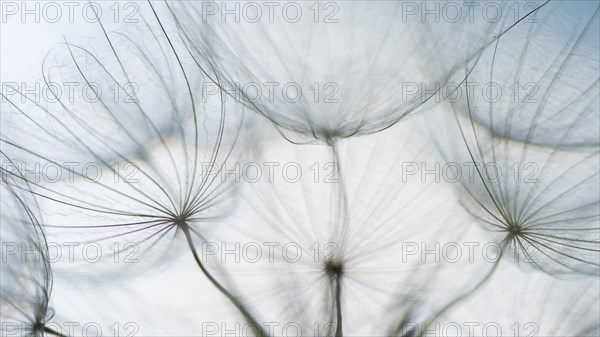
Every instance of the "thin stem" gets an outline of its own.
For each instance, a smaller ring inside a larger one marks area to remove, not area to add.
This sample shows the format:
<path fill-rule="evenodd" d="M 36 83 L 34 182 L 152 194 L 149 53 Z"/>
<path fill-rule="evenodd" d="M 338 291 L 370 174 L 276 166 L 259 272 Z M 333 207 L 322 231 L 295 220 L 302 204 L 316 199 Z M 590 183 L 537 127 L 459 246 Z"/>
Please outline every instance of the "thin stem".
<path fill-rule="evenodd" d="M 186 223 L 184 223 L 180 226 L 186 238 L 186 240 L 191 250 L 195 260 L 197 264 L 203 273 L 216 288 L 237 308 L 244 317 L 248 323 L 255 326 L 257 330 L 259 336 L 269 336 L 267 332 L 262 328 L 254 318 L 236 297 L 232 294 L 212 276 L 201 261 L 196 250 L 188 227 Z"/>
<path fill-rule="evenodd" d="M 43 331 L 49 334 L 59 337 L 69 337 L 69 336 L 56 331 L 47 326 L 44 326 Z"/>
<path fill-rule="evenodd" d="M 335 299 L 336 313 L 336 331 L 335 336 L 337 337 L 341 337 L 343 336 L 342 327 L 342 319 L 341 296 L 341 284 L 340 280 L 341 276 L 340 275 L 336 275 L 335 279 L 333 280 L 334 284 Z"/>

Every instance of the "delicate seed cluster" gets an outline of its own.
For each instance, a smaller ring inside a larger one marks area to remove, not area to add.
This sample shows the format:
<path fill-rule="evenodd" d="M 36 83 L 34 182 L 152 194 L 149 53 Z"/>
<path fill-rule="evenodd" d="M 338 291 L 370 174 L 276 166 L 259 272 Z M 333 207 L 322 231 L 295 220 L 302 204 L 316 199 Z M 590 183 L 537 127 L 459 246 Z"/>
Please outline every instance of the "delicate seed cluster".
<path fill-rule="evenodd" d="M 552 1 L 493 3 L 498 18 L 462 11 L 449 18 L 449 8 L 462 8 L 453 1 L 360 1 L 253 3 L 166 0 L 130 3 L 139 19 L 114 26 L 102 16 L 102 4 L 90 4 L 97 39 L 69 37 L 42 61 L 43 99 L 13 83 L 2 86 L 0 147 L 1 199 L 1 250 L 0 329 L 3 336 L 89 336 L 94 329 L 98 335 L 289 336 L 483 336 L 494 335 L 596 336 L 600 331 L 600 143 L 600 48 L 598 41 L 600 5 L 587 1 L 584 8 Z M 310 168 L 293 179 L 277 179 L 272 170 L 282 162 Z M 239 179 L 238 167 L 254 167 L 257 162 L 269 170 L 269 179 Z M 445 165 L 444 174 L 468 165 L 473 173 L 440 180 L 440 170 L 426 169 Z M 84 97 L 63 96 L 59 83 L 84 86 Z M 9 17 L 24 7 L 2 3 Z M 66 259 L 55 247 L 69 247 Z"/>

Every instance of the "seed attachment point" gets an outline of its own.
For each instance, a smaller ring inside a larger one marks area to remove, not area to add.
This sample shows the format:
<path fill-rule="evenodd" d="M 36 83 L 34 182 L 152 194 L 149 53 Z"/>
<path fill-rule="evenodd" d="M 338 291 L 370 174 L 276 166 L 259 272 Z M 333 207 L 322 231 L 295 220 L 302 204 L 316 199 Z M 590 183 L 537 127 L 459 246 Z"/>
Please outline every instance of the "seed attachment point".
<path fill-rule="evenodd" d="M 334 277 L 339 277 L 343 274 L 344 270 L 342 262 L 338 260 L 333 259 L 329 259 L 324 262 L 324 268 L 327 275 Z"/>

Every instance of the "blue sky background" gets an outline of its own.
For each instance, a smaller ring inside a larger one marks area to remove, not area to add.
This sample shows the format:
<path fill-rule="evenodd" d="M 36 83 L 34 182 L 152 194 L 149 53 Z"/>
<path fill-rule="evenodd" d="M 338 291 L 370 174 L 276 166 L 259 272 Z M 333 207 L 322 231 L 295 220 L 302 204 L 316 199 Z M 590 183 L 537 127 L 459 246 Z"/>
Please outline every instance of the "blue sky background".
<path fill-rule="evenodd" d="M 19 15 L 14 15 L 5 20 L 0 19 L 0 81 L 5 82 L 15 81 L 17 82 L 38 80 L 41 73 L 41 64 L 44 57 L 51 48 L 62 42 L 64 37 L 68 37 L 70 41 L 76 41 L 80 38 L 95 36 L 99 34 L 98 24 L 86 22 L 79 17 L 72 24 L 66 20 L 60 20 L 56 24 L 42 21 L 38 23 L 31 20 L 22 24 Z M 598 7 L 600 0 L 579 0 L 575 1 L 567 0 L 560 6 L 561 10 L 565 11 L 576 20 L 587 21 Z M 598 17 L 586 39 L 590 45 L 600 48 L 600 28 Z M 102 20 L 109 30 L 117 25 L 107 20 Z M 98 1 L 97 3 L 108 6 L 114 4 L 114 1 Z M 20 3 L 22 1 L 10 1 L 0 0 L 0 4 L 9 2 Z M 133 1 L 141 6 L 145 5 L 145 1 Z M 107 9 L 105 12 L 108 17 L 111 12 Z M 527 0 L 522 3 L 527 4 L 532 1 Z M 123 8 L 121 14 L 126 13 Z M 41 1 L 42 6 L 45 1 Z"/>

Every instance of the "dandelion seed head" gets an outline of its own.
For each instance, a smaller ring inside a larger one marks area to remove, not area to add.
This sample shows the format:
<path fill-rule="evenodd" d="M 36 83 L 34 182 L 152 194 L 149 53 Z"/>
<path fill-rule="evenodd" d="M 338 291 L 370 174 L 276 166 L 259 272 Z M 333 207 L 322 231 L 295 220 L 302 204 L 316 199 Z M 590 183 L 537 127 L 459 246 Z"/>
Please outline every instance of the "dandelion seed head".
<path fill-rule="evenodd" d="M 511 222 L 511 223 L 508 224 L 507 230 L 509 234 L 510 237 L 517 236 L 521 234 L 521 229 L 522 229 L 520 225 Z"/>
<path fill-rule="evenodd" d="M 187 216 L 185 215 L 178 215 L 173 219 L 173 223 L 178 226 L 183 227 L 183 226 L 187 226 L 186 222 L 187 220 Z"/>
<path fill-rule="evenodd" d="M 29 331 L 36 336 L 40 336 L 47 322 L 53 318 L 54 312 L 49 305 L 53 282 L 53 274 L 48 257 L 48 249 L 46 239 L 40 225 L 40 218 L 38 205 L 36 200 L 22 181 L 10 176 L 3 174 L 0 188 L 1 214 L 0 225 L 2 248 L 7 244 L 17 245 L 21 247 L 28 247 L 34 255 L 26 257 L 16 255 L 3 256 L 1 269 L 0 300 L 0 320 L 21 324 L 24 330 Z M 3 156 L 3 160 L 9 160 Z"/>
<path fill-rule="evenodd" d="M 100 45 L 66 43 L 59 66 L 43 64 L 45 84 L 60 80 L 109 84 L 125 95 L 128 82 L 140 84 L 134 101 L 125 103 L 96 96 L 99 102 L 60 101 L 51 108 L 34 103 L 23 93 L 9 101 L 10 114 L 3 109 L 1 139 L 5 151 L 19 163 L 50 163 L 72 176 L 52 183 L 28 181 L 27 194 L 42 199 L 30 210 L 28 198 L 1 202 L 18 208 L 1 213 L 13 226 L 1 228 L 3 244 L 12 229 L 43 254 L 42 264 L 19 265 L 15 257 L 2 269 L 2 320 L 9 309 L 27 335 L 50 336 L 52 273 L 63 267 L 88 274 L 82 282 L 115 281 L 114 275 L 141 275 L 131 270 L 151 270 L 159 281 L 165 275 L 146 265 L 161 257 L 171 269 L 178 264 L 172 253 L 188 248 L 204 277 L 238 310 L 224 321 L 246 320 L 246 328 L 260 322 L 294 322 L 317 335 L 383 335 L 409 337 L 430 334 L 423 327 L 410 326 L 411 321 L 428 323 L 462 314 L 451 310 L 484 288 L 495 290 L 482 296 L 485 315 L 508 308 L 507 317 L 525 319 L 521 312 L 546 311 L 546 296 L 554 314 L 563 306 L 575 314 L 551 316 L 562 328 L 541 330 L 561 335 L 598 333 L 597 312 L 588 309 L 598 303 L 597 280 L 571 287 L 593 291 L 568 292 L 549 286 L 511 308 L 501 286 L 521 294 L 528 276 L 511 263 L 475 263 L 462 256 L 470 235 L 481 242 L 493 236 L 501 242 L 497 257 L 506 260 L 509 250 L 531 259 L 544 278 L 553 282 L 559 272 L 598 273 L 600 248 L 597 129 L 598 105 L 598 52 L 584 43 L 597 26 L 591 21 L 577 29 L 546 29 L 555 16 L 507 33 L 524 13 L 519 10 L 497 22 L 461 15 L 457 22 L 426 20 L 427 15 L 405 16 L 412 3 L 390 1 L 293 4 L 305 14 L 335 7 L 336 25 L 304 21 L 291 25 L 284 22 L 252 23 L 216 19 L 198 24 L 213 3 L 167 1 L 165 21 L 155 10 L 159 3 L 135 3 L 151 11 L 137 36 L 102 30 Z M 508 94 L 496 103 L 465 97 L 426 122 L 438 129 L 426 135 L 412 123 L 445 94 L 432 88 L 456 81 L 462 85 L 485 81 L 505 83 L 509 92 L 514 82 L 539 82 L 539 102 L 513 102 Z M 49 267 L 47 238 L 99 244 L 109 258 L 90 265 L 89 261 L 59 262 Z M 236 83 L 296 84 L 303 92 L 293 103 L 289 94 L 255 100 L 247 93 L 233 94 Z M 430 145 L 430 138 L 445 136 L 443 156 L 453 162 L 497 166 L 503 173 L 494 177 L 480 168 L 461 166 L 462 174 L 451 183 Z M 160 282 L 170 307 L 204 325 L 201 306 L 187 303 L 190 291 Z M 238 181 L 249 176 L 231 167 L 260 157 L 265 165 L 259 165 L 258 180 L 242 187 Z M 536 165 L 539 178 L 533 183 L 511 175 L 514 161 Z M 90 180 L 82 169 L 66 167 L 67 160 L 94 161 L 105 175 Z M 132 243 L 140 266 L 113 263 Z M 252 125 L 254 118 L 268 125 L 275 137 L 266 137 L 262 126 Z M 146 300 L 143 287 L 135 287 L 129 296 Z M 206 308 L 208 291 L 194 283 Z M 179 285 L 194 278 L 170 273 Z M 135 177 L 119 164 L 135 162 Z M 541 0 L 523 7 L 528 16 L 536 5 L 549 3 Z M 18 175 L 2 168 L 3 183 Z M 509 2 L 500 2 L 499 10 L 515 10 Z M 205 83 L 217 90 L 205 98 Z M 497 273 L 506 277 L 487 287 Z M 37 223 L 38 207 L 47 223 Z M 417 84 L 409 96 L 404 84 Z M 280 336 L 258 330 L 256 336 Z M 177 335 L 175 327 L 159 334 Z M 246 248 L 257 249 L 257 261 Z M 443 0 L 432 5 L 457 5 Z"/>
<path fill-rule="evenodd" d="M 338 259 L 334 258 L 329 258 L 325 260 L 324 264 L 324 268 L 325 272 L 328 276 L 338 278 L 342 276 L 344 272 L 344 266 L 342 261 Z"/>
<path fill-rule="evenodd" d="M 235 206 L 239 178 L 226 176 L 224 171 L 242 160 L 246 134 L 241 135 L 245 120 L 243 109 L 223 105 L 220 99 L 204 100 L 199 86 L 209 81 L 198 68 L 185 58 L 186 51 L 176 35 L 170 35 L 152 13 L 140 12 L 147 26 L 143 32 L 132 27 L 127 33 L 98 30 L 101 41 L 93 47 L 86 47 L 91 41 L 78 44 L 67 42 L 52 53 L 67 59 L 55 68 L 49 59 L 44 66 L 47 82 L 56 76 L 79 82 L 111 83 L 122 89 L 130 82 L 140 86 L 135 96 L 126 102 L 107 99 L 106 95 L 88 103 L 78 100 L 68 101 L 63 97 L 52 109 L 30 103 L 32 109 L 22 107 L 15 99 L 14 106 L 21 120 L 10 121 L 22 132 L 1 133 L 7 151 L 19 157 L 19 163 L 32 161 L 52 164 L 62 171 L 62 179 L 47 185 L 45 180 L 31 182 L 32 187 L 50 212 L 46 218 L 47 235 L 58 242 L 69 238 L 82 243 L 94 242 L 107 250 L 115 243 L 114 255 L 127 250 L 123 245 L 132 244 L 140 251 L 138 264 L 129 265 L 110 263 L 111 259 L 103 259 L 92 268 L 78 268 L 86 260 L 79 257 L 70 266 L 59 261 L 58 268 L 75 273 L 86 272 L 104 279 L 108 273 L 116 277 L 128 274 L 122 272 L 125 267 L 130 270 L 157 257 L 163 260 L 179 247 L 172 242 L 182 237 L 180 229 L 186 230 L 186 234 L 201 236 L 208 234 L 199 226 L 220 223 Z M 93 163 L 98 175 L 90 180 L 81 169 L 83 163 Z M 52 124 L 37 123 L 42 117 L 51 118 Z M 45 142 L 40 141 L 41 146 L 29 146 L 44 137 L 50 138 Z M 67 167 L 62 163 L 76 161 L 81 165 Z"/>
<path fill-rule="evenodd" d="M 505 258 L 515 257 L 525 269 L 529 266 L 553 274 L 597 274 L 599 266 L 600 241 L 598 183 L 598 113 L 598 48 L 588 43 L 598 22 L 598 9 L 582 16 L 581 22 L 567 18 L 560 8 L 566 3 L 551 3 L 538 12 L 538 25 L 521 25 L 503 35 L 482 53 L 474 65 L 464 70 L 467 76 L 463 85 L 461 99 L 447 107 L 442 105 L 437 107 L 441 119 L 432 135 L 442 137 L 438 129 L 449 133 L 439 140 L 440 153 L 446 162 L 472 163 L 474 169 L 471 176 L 463 174 L 460 179 L 461 204 L 505 249 Z M 503 92 L 496 100 L 466 88 L 483 81 L 494 84 Z M 535 88 L 526 98 L 509 90 L 516 83 L 522 87 L 529 85 Z M 456 124 L 456 129 L 447 127 L 451 123 Z M 456 142 L 463 143 L 462 147 L 455 146 Z M 433 118 L 427 121 L 435 124 Z"/>
<path fill-rule="evenodd" d="M 210 69 L 214 78 L 225 88 L 233 88 L 235 83 L 296 83 L 304 93 L 292 102 L 288 96 L 254 100 L 246 94 L 239 95 L 246 106 L 274 122 L 288 136 L 308 141 L 316 139 L 323 142 L 326 138 L 322 130 L 332 128 L 344 137 L 374 133 L 389 127 L 413 112 L 432 96 L 420 88 L 414 97 L 401 99 L 398 88 L 407 82 L 427 84 L 427 88 L 433 88 L 435 84 L 446 83 L 455 71 L 474 58 L 481 49 L 499 36 L 503 29 L 511 25 L 510 19 L 486 22 L 480 18 L 470 21 L 462 16 L 458 22 L 430 21 L 417 17 L 401 19 L 404 3 L 395 1 L 351 1 L 336 3 L 339 12 L 334 24 L 313 24 L 310 19 L 292 24 L 280 21 L 236 22 L 225 20 L 203 20 L 202 2 L 168 3 L 194 59 L 204 69 Z M 327 85 L 329 96 L 309 97 L 308 93 L 316 81 L 319 86 Z M 309 3 L 298 3 L 301 12 L 310 12 Z M 437 50 L 444 48 L 444 61 L 440 63 Z"/>

